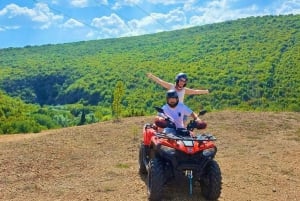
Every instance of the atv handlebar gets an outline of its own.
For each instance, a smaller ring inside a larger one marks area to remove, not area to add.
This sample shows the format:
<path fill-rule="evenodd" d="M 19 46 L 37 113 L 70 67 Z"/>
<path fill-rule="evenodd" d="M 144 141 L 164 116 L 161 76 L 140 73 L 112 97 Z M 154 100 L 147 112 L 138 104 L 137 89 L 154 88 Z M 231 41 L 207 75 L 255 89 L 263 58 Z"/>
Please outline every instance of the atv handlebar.
<path fill-rule="evenodd" d="M 156 106 L 154 107 L 157 111 L 157 112 L 161 113 L 165 115 L 164 110 L 160 107 Z M 198 115 L 201 116 L 205 115 L 207 112 L 207 110 L 201 110 Z"/>
<path fill-rule="evenodd" d="M 163 109 L 159 107 L 155 106 L 154 108 L 159 112 L 159 116 L 163 118 L 166 122 L 166 126 L 164 127 L 172 128 L 176 128 L 175 124 L 173 119 L 166 114 L 165 113 Z M 196 128 L 197 129 L 202 129 L 206 128 L 206 123 L 196 122 L 198 121 L 192 120 L 188 123 L 187 128 L 188 131 L 192 131 Z M 199 112 L 199 116 L 202 116 L 207 113 L 207 110 L 202 110 Z"/>
<path fill-rule="evenodd" d="M 207 112 L 207 110 L 202 110 L 199 112 L 199 116 L 202 116 L 206 114 Z"/>

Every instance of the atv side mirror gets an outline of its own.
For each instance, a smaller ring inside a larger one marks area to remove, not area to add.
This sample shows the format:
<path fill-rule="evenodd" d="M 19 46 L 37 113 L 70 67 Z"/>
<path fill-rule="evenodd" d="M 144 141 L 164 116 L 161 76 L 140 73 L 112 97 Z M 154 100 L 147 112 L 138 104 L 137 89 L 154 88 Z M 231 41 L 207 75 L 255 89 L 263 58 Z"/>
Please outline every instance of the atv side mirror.
<path fill-rule="evenodd" d="M 202 110 L 199 112 L 199 116 L 200 114 L 201 116 L 207 113 L 207 110 Z"/>
<path fill-rule="evenodd" d="M 158 111 L 156 112 L 163 113 L 164 113 L 164 110 L 162 108 L 155 106 L 154 108 Z"/>

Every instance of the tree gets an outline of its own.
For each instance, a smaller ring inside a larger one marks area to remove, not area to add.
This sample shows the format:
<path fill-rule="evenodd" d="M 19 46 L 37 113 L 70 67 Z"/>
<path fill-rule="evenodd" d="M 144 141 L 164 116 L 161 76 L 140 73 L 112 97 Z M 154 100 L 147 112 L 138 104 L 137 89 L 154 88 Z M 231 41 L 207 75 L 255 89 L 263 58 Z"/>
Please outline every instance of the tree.
<path fill-rule="evenodd" d="M 122 112 L 121 105 L 122 98 L 123 96 L 125 91 L 124 89 L 124 85 L 122 81 L 118 81 L 114 90 L 113 97 L 112 110 L 112 114 L 115 119 L 118 120 L 121 115 L 121 110 Z"/>

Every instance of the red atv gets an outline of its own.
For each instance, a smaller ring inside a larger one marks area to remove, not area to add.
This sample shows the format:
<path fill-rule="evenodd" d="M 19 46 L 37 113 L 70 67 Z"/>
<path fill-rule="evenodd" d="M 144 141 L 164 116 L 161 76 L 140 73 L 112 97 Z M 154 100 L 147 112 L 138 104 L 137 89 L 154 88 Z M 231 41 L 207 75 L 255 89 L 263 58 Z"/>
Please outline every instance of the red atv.
<path fill-rule="evenodd" d="M 140 174 L 147 175 L 147 185 L 148 199 L 151 201 L 157 201 L 162 199 L 163 191 L 163 186 L 171 180 L 184 175 L 188 178 L 189 184 L 190 194 L 192 194 L 194 182 L 199 182 L 200 184 L 202 195 L 209 200 L 217 200 L 221 193 L 221 188 L 222 178 L 220 169 L 218 164 L 214 159 L 217 149 L 214 143 L 216 139 L 215 137 L 209 134 L 199 134 L 195 135 L 193 132 L 194 128 L 199 129 L 196 122 L 192 120 L 188 124 L 186 129 L 176 129 L 175 125 L 169 117 L 165 115 L 161 108 L 156 107 L 156 110 L 161 114 L 163 114 L 167 124 L 165 128 L 160 129 L 154 124 L 145 124 L 143 131 L 143 140 L 141 143 L 139 154 L 139 170 Z M 201 111 L 198 115 L 204 115 L 207 111 Z"/>

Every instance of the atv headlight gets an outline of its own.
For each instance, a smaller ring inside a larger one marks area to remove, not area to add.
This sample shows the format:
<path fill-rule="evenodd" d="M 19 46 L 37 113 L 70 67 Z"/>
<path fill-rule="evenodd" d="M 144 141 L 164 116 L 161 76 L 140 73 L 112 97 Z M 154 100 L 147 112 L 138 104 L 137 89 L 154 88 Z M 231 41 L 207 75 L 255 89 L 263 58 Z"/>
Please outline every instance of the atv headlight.
<path fill-rule="evenodd" d="M 175 149 L 167 146 L 162 145 L 161 148 L 164 152 L 170 153 L 174 153 L 175 151 Z"/>
<path fill-rule="evenodd" d="M 203 150 L 203 153 L 202 151 L 203 156 L 208 157 L 214 157 L 214 156 L 216 153 L 216 148 L 214 147 L 212 148 L 208 148 L 210 149 Z"/>

